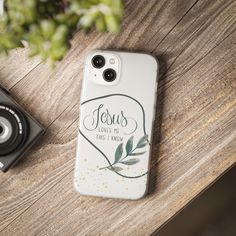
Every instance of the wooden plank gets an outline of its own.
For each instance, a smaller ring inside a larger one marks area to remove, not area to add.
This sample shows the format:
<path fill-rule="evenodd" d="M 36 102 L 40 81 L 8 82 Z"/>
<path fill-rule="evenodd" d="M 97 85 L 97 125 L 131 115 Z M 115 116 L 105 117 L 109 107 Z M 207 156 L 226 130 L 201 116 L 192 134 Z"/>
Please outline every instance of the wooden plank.
<path fill-rule="evenodd" d="M 148 235 L 172 216 L 227 169 L 236 162 L 236 120 L 236 68 L 235 21 L 236 5 L 235 1 L 182 1 L 180 5 L 174 1 L 129 1 L 124 26 L 124 32 L 116 36 L 94 32 L 90 35 L 78 34 L 73 41 L 73 48 L 54 72 L 41 64 L 31 71 L 31 66 L 26 73 L 20 72 L 23 78 L 9 84 L 9 88 L 15 84 L 11 91 L 23 106 L 38 118 L 49 129 L 43 141 L 25 157 L 22 163 L 14 169 L 0 177 L 0 235 L 68 235 L 92 235 L 99 234 L 108 235 L 112 233 L 118 235 Z M 83 63 L 82 59 L 89 50 L 98 47 L 122 48 L 143 51 L 152 51 L 161 58 L 162 74 L 158 98 L 158 108 L 156 118 L 153 157 L 153 166 L 150 195 L 144 199 L 136 202 L 80 197 L 74 190 L 72 185 L 77 129 L 79 102 Z M 13 75 L 17 70 L 17 65 L 13 65 Z M 3 82 L 8 85 L 8 78 Z"/>
<path fill-rule="evenodd" d="M 8 56 L 4 56 L 0 57 L 0 75 L 1 85 L 8 89 L 9 89 L 13 86 L 23 78 L 38 65 L 40 64 L 40 63 L 39 59 L 35 58 L 30 60 L 28 59 L 28 55 L 29 53 L 27 49 L 15 49 L 17 50 L 11 52 Z"/>

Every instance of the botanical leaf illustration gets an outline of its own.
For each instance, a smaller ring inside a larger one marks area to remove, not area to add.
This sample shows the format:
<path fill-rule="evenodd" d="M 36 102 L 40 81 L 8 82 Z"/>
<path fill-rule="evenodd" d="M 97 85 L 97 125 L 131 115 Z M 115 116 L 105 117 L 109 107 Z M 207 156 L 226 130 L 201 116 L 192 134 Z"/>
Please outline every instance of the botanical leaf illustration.
<path fill-rule="evenodd" d="M 126 152 L 128 156 L 132 151 L 133 147 L 133 136 L 131 136 L 131 139 L 130 137 L 126 144 Z"/>
<path fill-rule="evenodd" d="M 143 152 L 131 153 L 128 155 L 133 156 L 143 155 L 143 154 L 147 152 L 145 151 Z"/>
<path fill-rule="evenodd" d="M 146 135 L 142 137 L 139 141 L 136 147 L 137 148 L 141 148 L 145 147 L 148 143 L 148 139 L 147 141 L 148 137 L 148 135 Z"/>
<path fill-rule="evenodd" d="M 121 163 L 127 165 L 133 165 L 139 162 L 139 159 L 135 158 L 131 158 L 133 159 L 130 159 L 126 161 L 122 161 Z"/>
<path fill-rule="evenodd" d="M 129 157 L 142 155 L 147 152 L 146 151 L 140 152 L 134 152 L 138 149 L 140 149 L 144 147 L 148 144 L 148 136 L 146 135 L 142 137 L 141 137 L 137 144 L 135 148 L 133 146 L 133 136 L 130 137 L 127 142 L 126 145 L 125 150 L 126 148 L 126 155 L 123 155 L 123 143 L 120 143 L 116 149 L 115 154 L 115 159 L 113 163 L 109 166 L 102 167 L 99 169 L 105 169 L 107 168 L 112 171 L 118 172 L 124 170 L 120 167 L 116 165 L 120 164 L 127 165 L 132 165 L 136 164 L 141 160 L 137 158 L 130 158 L 129 160 Z"/>
<path fill-rule="evenodd" d="M 114 164 L 117 163 L 118 163 L 122 156 L 123 152 L 123 143 L 119 144 L 115 152 L 115 159 Z"/>
<path fill-rule="evenodd" d="M 107 168 L 112 171 L 119 172 L 123 170 L 123 168 L 117 166 L 113 166 L 113 168 L 109 167 Z"/>

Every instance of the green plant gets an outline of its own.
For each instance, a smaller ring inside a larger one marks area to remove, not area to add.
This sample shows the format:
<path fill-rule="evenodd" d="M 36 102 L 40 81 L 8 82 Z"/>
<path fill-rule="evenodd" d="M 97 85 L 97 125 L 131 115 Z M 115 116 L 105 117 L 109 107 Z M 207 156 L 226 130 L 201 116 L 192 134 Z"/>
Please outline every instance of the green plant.
<path fill-rule="evenodd" d="M 4 0 L 4 12 L 0 17 L 0 53 L 7 53 L 12 49 L 19 47 L 23 47 L 24 42 L 28 43 L 30 50 L 30 56 L 40 56 L 43 61 L 47 60 L 54 64 L 54 62 L 61 60 L 69 49 L 70 47 L 70 40 L 75 32 L 81 28 L 87 31 L 94 27 L 99 31 L 119 32 L 120 28 L 120 24 L 123 13 L 123 0 Z"/>

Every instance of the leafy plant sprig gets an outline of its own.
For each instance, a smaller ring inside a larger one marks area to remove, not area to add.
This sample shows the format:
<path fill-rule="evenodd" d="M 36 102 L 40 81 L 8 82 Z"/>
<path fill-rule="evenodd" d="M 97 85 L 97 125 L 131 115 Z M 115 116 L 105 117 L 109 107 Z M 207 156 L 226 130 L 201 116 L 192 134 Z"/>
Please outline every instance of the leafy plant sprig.
<path fill-rule="evenodd" d="M 124 151 L 124 144 L 122 143 L 120 143 L 116 149 L 115 154 L 114 162 L 109 166 L 104 167 L 100 168 L 101 170 L 104 169 L 109 169 L 109 170 L 118 172 L 123 170 L 123 168 L 119 166 L 117 166 L 118 164 L 127 165 L 132 165 L 136 164 L 141 160 L 138 158 L 133 158 L 134 156 L 138 156 L 144 154 L 146 151 L 137 152 L 137 149 L 141 149 L 145 147 L 148 143 L 148 136 L 146 135 L 142 137 L 141 137 L 136 146 L 134 148 L 133 141 L 133 136 L 130 137 L 126 144 L 125 149 L 126 153 L 127 154 L 123 155 Z"/>
<path fill-rule="evenodd" d="M 7 53 L 11 50 L 17 47 L 24 47 L 24 42 L 28 43 L 30 50 L 30 56 L 40 56 L 43 61 L 48 61 L 53 63 L 62 59 L 71 46 L 70 41 L 76 31 L 80 29 L 84 29 L 87 31 L 94 27 L 99 31 L 119 32 L 120 28 L 121 19 L 123 15 L 124 5 L 123 0 L 38 0 L 0 0 L 0 14 L 0 53 Z"/>

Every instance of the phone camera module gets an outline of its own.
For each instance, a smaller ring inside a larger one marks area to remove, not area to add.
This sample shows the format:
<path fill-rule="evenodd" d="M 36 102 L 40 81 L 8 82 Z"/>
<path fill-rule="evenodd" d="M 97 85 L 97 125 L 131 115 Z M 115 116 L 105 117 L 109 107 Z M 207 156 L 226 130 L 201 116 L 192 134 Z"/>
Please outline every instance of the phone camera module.
<path fill-rule="evenodd" d="M 97 55 L 93 57 L 92 60 L 92 65 L 96 68 L 100 69 L 101 68 L 105 65 L 105 58 L 104 57 L 100 55 Z"/>
<path fill-rule="evenodd" d="M 111 69 L 106 69 L 103 73 L 104 80 L 108 82 L 113 82 L 116 78 L 116 74 L 115 70 Z"/>

